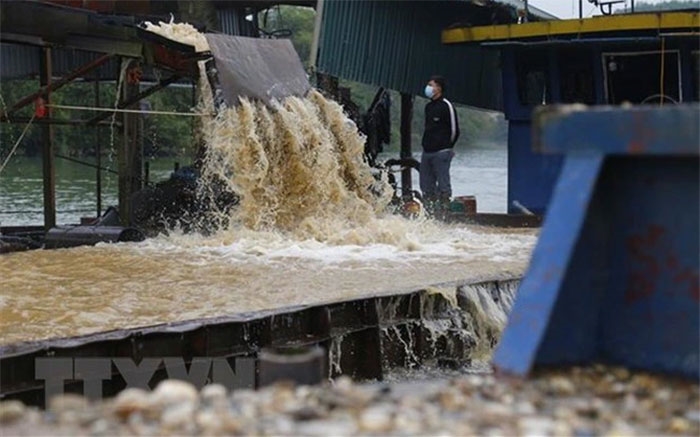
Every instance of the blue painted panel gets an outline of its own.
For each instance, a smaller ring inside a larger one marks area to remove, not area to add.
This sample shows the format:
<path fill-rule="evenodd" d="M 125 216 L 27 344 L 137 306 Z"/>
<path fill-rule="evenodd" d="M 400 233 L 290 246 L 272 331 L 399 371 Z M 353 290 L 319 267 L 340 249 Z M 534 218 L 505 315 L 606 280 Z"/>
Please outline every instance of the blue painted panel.
<path fill-rule="evenodd" d="M 555 365 L 601 361 L 642 369 L 672 373 L 698 378 L 700 371 L 700 217 L 700 158 L 697 151 L 678 155 L 678 150 L 688 151 L 687 143 L 700 144 L 699 129 L 681 129 L 689 117 L 697 119 L 698 106 L 665 108 L 641 108 L 589 111 L 587 117 L 564 110 L 555 119 L 540 113 L 537 125 L 552 119 L 551 131 L 545 126 L 543 136 L 564 151 L 570 148 L 528 272 L 522 283 L 507 327 L 494 357 L 496 368 L 525 376 L 534 365 Z M 654 155 L 620 154 L 627 149 L 615 143 L 626 143 L 630 130 L 641 130 L 653 146 L 657 138 L 668 138 L 667 155 L 661 155 L 661 145 L 652 147 Z M 591 129 L 589 122 L 598 127 L 617 123 L 618 129 L 602 137 Z M 582 151 L 577 140 L 596 138 Z M 579 124 L 579 129 L 558 129 L 568 123 Z"/>
<path fill-rule="evenodd" d="M 622 111 L 609 107 L 580 108 L 563 110 L 555 106 L 540 109 L 540 123 L 535 125 L 536 150 L 546 153 L 581 152 L 601 152 L 609 154 L 619 154 L 646 155 L 650 154 L 677 155 L 698 155 L 700 148 L 698 141 L 700 134 L 700 104 L 666 106 L 662 112 L 655 106 L 638 106 Z"/>
<path fill-rule="evenodd" d="M 698 275 L 699 231 L 699 160 L 675 157 L 612 158 L 609 164 L 611 168 L 603 182 L 609 194 L 609 201 L 605 206 L 609 216 L 611 238 L 609 245 L 611 275 L 606 304 L 602 308 L 602 322 L 601 353 L 609 360 L 652 370 L 667 371 L 681 370 L 683 374 L 696 375 L 700 361 L 698 356 L 700 324 L 700 279 Z"/>
<path fill-rule="evenodd" d="M 563 158 L 559 156 L 548 156 L 536 154 L 532 151 L 532 135 L 529 121 L 517 121 L 511 120 L 509 124 L 508 143 L 508 212 L 513 213 L 521 213 L 521 211 L 513 206 L 513 202 L 517 201 L 535 213 L 542 214 L 549 203 L 553 189 L 562 166 Z"/>
<path fill-rule="evenodd" d="M 529 119 L 530 114 L 529 111 L 525 112 L 522 109 L 518 99 L 516 72 L 515 61 L 515 50 L 512 48 L 504 48 L 501 53 L 503 98 L 504 113 L 507 120 L 524 119 Z"/>
<path fill-rule="evenodd" d="M 521 284 L 508 323 L 494 356 L 494 363 L 502 370 L 520 375 L 528 373 L 534 362 L 543 339 L 547 333 L 552 331 L 550 319 L 554 311 L 559 319 L 571 317 L 571 324 L 565 324 L 562 331 L 553 333 L 557 337 L 564 336 L 564 340 L 575 344 L 575 348 L 557 348 L 566 355 L 556 357 L 572 361 L 581 355 L 589 358 L 596 350 L 594 338 L 585 338 L 595 320 L 587 313 L 578 309 L 586 306 L 570 305 L 565 314 L 561 310 L 561 304 L 586 304 L 588 300 L 595 299 L 593 294 L 569 295 L 570 302 L 560 296 L 560 289 L 569 272 L 570 260 L 566 255 L 572 253 L 580 242 L 580 234 L 584 226 L 585 215 L 579 213 L 588 209 L 603 160 L 601 156 L 573 157 L 567 160 L 562 170 L 563 175 L 556 187 L 555 199 L 545 220 L 542 232 L 530 263 L 530 267 Z M 578 330 L 583 334 L 569 339 L 569 333 L 573 331 L 566 327 Z M 550 341 L 559 344 L 559 339 L 555 338 Z M 570 195 L 573 191 L 578 195 Z"/>

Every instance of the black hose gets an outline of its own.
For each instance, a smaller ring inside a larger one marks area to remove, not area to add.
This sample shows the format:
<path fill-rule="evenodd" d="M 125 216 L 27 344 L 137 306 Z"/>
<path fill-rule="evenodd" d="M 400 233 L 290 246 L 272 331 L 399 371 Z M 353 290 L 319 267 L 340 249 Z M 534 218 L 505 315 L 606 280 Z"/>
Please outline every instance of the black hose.
<path fill-rule="evenodd" d="M 70 157 L 58 154 L 56 154 L 55 157 L 59 158 L 79 164 L 89 167 L 102 170 L 113 174 L 119 174 L 118 172 L 111 169 L 94 164 L 83 161 Z"/>

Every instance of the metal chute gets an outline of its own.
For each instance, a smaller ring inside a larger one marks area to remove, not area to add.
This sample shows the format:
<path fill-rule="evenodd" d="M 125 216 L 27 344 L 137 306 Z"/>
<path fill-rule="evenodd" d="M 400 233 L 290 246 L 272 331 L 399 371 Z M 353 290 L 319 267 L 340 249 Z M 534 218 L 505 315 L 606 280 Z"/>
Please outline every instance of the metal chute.
<path fill-rule="evenodd" d="M 229 107 L 238 105 L 239 96 L 259 100 L 269 105 L 274 100 L 280 100 L 289 96 L 304 96 L 310 90 L 310 84 L 301 62 L 290 40 L 264 39 L 217 34 L 205 34 L 215 62 L 219 88 L 224 102 Z"/>

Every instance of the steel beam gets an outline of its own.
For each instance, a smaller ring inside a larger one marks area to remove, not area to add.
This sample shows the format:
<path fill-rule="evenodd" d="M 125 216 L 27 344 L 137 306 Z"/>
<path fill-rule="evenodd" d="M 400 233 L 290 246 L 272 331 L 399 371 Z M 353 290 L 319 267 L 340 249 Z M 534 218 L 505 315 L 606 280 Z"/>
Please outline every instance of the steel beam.
<path fill-rule="evenodd" d="M 85 126 L 85 120 L 77 119 L 42 118 L 39 119 L 35 118 L 32 122 L 33 124 L 44 125 L 60 125 L 81 126 Z M 13 117 L 10 119 L 0 120 L 0 123 L 17 124 L 27 124 L 31 118 L 22 116 L 24 117 Z M 100 121 L 96 126 L 105 126 L 109 127 L 113 125 L 111 122 Z M 121 122 L 118 121 L 113 124 L 117 127 L 121 126 Z"/>
<path fill-rule="evenodd" d="M 96 126 L 94 130 L 95 151 L 96 187 L 96 217 L 100 217 L 102 210 L 102 183 L 101 152 L 100 129 Z M 94 101 L 95 107 L 100 107 L 100 91 L 99 87 L 100 81 L 99 73 L 94 83 Z"/>
<path fill-rule="evenodd" d="M 118 102 L 117 109 L 124 109 L 160 90 L 175 82 L 182 77 L 178 75 L 173 75 L 161 81 L 149 88 L 145 90 L 133 95 L 126 100 Z M 84 121 L 85 124 L 90 125 L 94 125 L 114 114 L 111 112 L 104 112 L 88 120 Z"/>
<path fill-rule="evenodd" d="M 42 150 L 43 188 L 44 214 L 44 224 L 46 231 L 56 225 L 56 207 L 55 184 L 55 153 L 53 141 L 53 130 L 51 124 L 45 124 L 41 126 Z M 52 72 L 51 53 L 51 48 L 42 48 L 40 51 L 40 82 L 42 89 L 49 90 L 43 97 L 48 105 L 50 99 L 50 90 L 56 88 L 52 86 L 51 79 Z M 49 118 L 51 114 L 51 109 L 47 107 Z"/>
<path fill-rule="evenodd" d="M 104 64 L 114 56 L 108 53 L 108 55 L 104 55 L 89 63 L 82 66 L 58 80 L 47 84 L 37 91 L 21 99 L 6 111 L 0 112 L 0 120 L 5 119 L 20 109 L 34 102 L 37 98 L 46 96 L 67 84 Z M 41 50 L 46 50 L 45 48 Z"/>
<path fill-rule="evenodd" d="M 411 129 L 412 125 L 413 103 L 414 99 L 412 95 L 401 92 L 401 114 L 400 137 L 400 158 L 412 158 Z M 412 192 L 412 176 L 410 167 L 406 167 L 402 170 L 401 177 L 402 196 L 410 196 Z"/>
<path fill-rule="evenodd" d="M 142 188 L 142 153 L 140 129 L 140 114 L 130 113 L 123 113 L 123 143 L 119 150 L 119 213 L 123 225 L 128 226 L 130 219 L 130 201 L 132 194 Z M 126 108 L 138 102 L 142 97 L 143 93 L 139 93 L 139 85 L 125 80 L 123 84 L 120 106 Z M 130 69 L 136 65 L 136 61 L 131 61 Z"/>

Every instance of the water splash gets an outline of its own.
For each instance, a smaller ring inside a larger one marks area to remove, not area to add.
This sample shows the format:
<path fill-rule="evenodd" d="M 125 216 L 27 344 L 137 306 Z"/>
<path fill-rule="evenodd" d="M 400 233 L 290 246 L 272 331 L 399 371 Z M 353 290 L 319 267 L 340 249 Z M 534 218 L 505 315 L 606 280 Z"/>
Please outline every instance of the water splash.
<path fill-rule="evenodd" d="M 386 213 L 389 193 L 385 181 L 376 179 L 362 159 L 363 139 L 338 105 L 313 91 L 305 98 L 290 98 L 269 108 L 244 99 L 238 107 L 219 112 L 214 118 L 206 115 L 213 106 L 209 87 L 201 87 L 202 137 L 207 146 L 203 178 L 241 195 L 241 206 L 230 212 L 219 211 L 221 227 L 210 235 L 186 234 L 176 230 L 138 244 L 102 244 L 53 252 L 41 251 L 4 256 L 0 261 L 4 301 L 0 301 L 0 342 L 71 335 L 294 305 L 309 304 L 423 289 L 431 284 L 494 277 L 521 275 L 536 238 L 533 231 L 488 229 L 441 224 L 427 220 L 411 221 Z M 206 39 L 190 26 L 187 30 L 201 47 L 206 47 Z M 165 34 L 180 32 L 178 24 L 157 28 Z M 387 308 L 383 311 L 392 319 L 399 307 Z"/>
<path fill-rule="evenodd" d="M 312 91 L 308 98 L 289 97 L 283 102 L 274 104 L 274 108 L 242 98 L 239 107 L 226 109 L 205 126 L 207 149 L 203 174 L 205 184 L 214 185 L 216 181 L 223 181 L 227 189 L 240 195 L 240 204 L 231 214 L 229 223 L 234 226 L 259 231 L 277 230 L 300 239 L 365 244 L 372 242 L 395 242 L 397 238 L 377 221 L 391 199 L 390 187 L 385 179 L 375 179 L 370 168 L 362 159 L 363 139 L 337 103 L 325 99 L 320 93 Z"/>
<path fill-rule="evenodd" d="M 330 367 L 329 378 L 333 375 L 340 375 L 343 373 L 341 364 L 342 354 L 342 344 L 344 339 L 344 335 L 340 335 L 332 338 L 331 343 L 329 350 L 329 361 Z"/>

